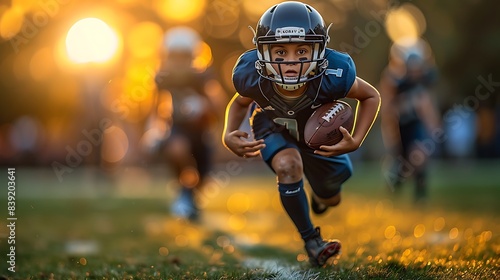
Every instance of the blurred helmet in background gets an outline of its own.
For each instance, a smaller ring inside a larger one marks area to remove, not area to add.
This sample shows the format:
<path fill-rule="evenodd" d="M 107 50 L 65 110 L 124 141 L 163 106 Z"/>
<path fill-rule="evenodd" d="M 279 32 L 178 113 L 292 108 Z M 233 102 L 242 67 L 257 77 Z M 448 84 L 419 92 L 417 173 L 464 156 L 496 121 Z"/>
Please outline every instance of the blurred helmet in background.
<path fill-rule="evenodd" d="M 389 55 L 390 63 L 390 68 L 393 74 L 397 76 L 405 76 L 417 79 L 426 75 L 435 65 L 431 47 L 423 38 L 416 39 L 412 38 L 407 40 L 401 40 L 395 43 L 391 46 Z"/>
<path fill-rule="evenodd" d="M 191 28 L 186 26 L 178 26 L 170 29 L 165 33 L 162 45 L 162 64 L 161 69 L 168 72 L 172 75 L 183 76 L 190 72 L 194 71 L 194 62 L 200 51 L 202 43 L 203 42 L 198 32 Z"/>
<path fill-rule="evenodd" d="M 163 42 L 163 50 L 168 53 L 177 52 L 182 52 L 189 53 L 194 57 L 195 53 L 201 42 L 201 38 L 197 31 L 189 27 L 185 26 L 180 26 L 169 29 L 165 34 Z"/>
<path fill-rule="evenodd" d="M 432 61 L 432 51 L 428 43 L 420 38 L 416 40 L 414 39 L 402 40 L 394 43 L 390 50 L 390 59 L 406 65 L 410 67 L 416 67 L 421 66 L 426 63 Z"/>

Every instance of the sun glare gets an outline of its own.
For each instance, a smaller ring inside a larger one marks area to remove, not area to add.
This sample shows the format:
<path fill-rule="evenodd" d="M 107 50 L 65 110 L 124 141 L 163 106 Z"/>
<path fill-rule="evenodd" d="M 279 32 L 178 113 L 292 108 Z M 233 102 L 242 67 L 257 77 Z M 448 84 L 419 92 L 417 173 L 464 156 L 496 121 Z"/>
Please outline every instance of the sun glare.
<path fill-rule="evenodd" d="M 66 50 L 68 55 L 71 60 L 77 63 L 89 63 L 93 62 L 98 63 L 102 63 L 111 59 L 116 53 L 118 46 L 118 36 L 106 23 L 99 19 L 95 18 L 85 18 L 75 23 L 68 32 L 66 39 Z"/>

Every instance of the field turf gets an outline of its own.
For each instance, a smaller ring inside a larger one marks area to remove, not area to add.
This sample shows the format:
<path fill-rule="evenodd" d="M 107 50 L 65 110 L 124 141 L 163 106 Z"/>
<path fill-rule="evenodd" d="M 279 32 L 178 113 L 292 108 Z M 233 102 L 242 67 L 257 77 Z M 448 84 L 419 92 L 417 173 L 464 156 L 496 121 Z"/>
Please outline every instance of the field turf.
<path fill-rule="evenodd" d="M 59 181 L 50 168 L 43 169 L 23 167 L 16 168 L 15 231 L 7 228 L 7 187 L 0 195 L 0 257 L 0 279 L 288 279 L 500 279 L 500 162 L 490 161 L 477 163 L 437 162 L 432 164 L 430 199 L 424 204 L 412 204 L 412 183 L 406 183 L 400 193 L 390 193 L 385 187 L 378 163 L 355 163 L 355 175 L 344 187 L 342 204 L 320 217 L 313 216 L 313 222 L 320 227 L 324 237 L 341 239 L 342 255 L 323 268 L 310 269 L 300 239 L 290 221 L 281 208 L 273 175 L 260 163 L 231 162 L 218 165 L 204 191 L 199 194 L 203 208 L 203 218 L 196 224 L 171 217 L 167 207 L 175 196 L 175 182 L 158 166 L 151 168 L 127 167 L 110 176 L 80 167 Z M 15 272 L 9 271 L 9 238 L 13 233 L 15 241 Z M 7 186 L 7 174 L 0 181 L 3 186 Z"/>

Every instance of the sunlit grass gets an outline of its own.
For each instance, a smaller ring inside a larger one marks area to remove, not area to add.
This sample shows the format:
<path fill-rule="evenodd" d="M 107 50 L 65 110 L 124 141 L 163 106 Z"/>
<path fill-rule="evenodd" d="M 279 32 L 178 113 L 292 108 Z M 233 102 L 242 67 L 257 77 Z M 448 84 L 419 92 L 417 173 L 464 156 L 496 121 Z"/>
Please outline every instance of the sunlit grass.
<path fill-rule="evenodd" d="M 387 194 L 376 170 L 371 166 L 357 169 L 366 176 L 353 178 L 351 184 L 345 187 L 342 204 L 321 217 L 313 217 L 314 224 L 320 226 L 324 238 L 336 238 L 342 241 L 342 256 L 323 269 L 310 269 L 303 248 L 303 244 L 288 218 L 280 208 L 272 176 L 263 172 L 259 178 L 245 173 L 231 178 L 227 185 L 220 185 L 215 195 L 204 204 L 204 214 L 201 223 L 189 223 L 169 216 L 167 204 L 172 198 L 172 190 L 164 190 L 165 178 L 154 176 L 147 181 L 152 192 L 141 191 L 134 196 L 122 194 L 129 187 L 119 184 L 107 190 L 99 189 L 111 182 L 98 180 L 94 190 L 103 194 L 79 198 L 78 193 L 84 185 L 79 174 L 64 184 L 64 188 L 73 188 L 74 194 L 57 198 L 57 194 L 29 192 L 27 188 L 45 185 L 50 189 L 52 177 L 35 176 L 20 178 L 17 201 L 16 254 L 16 274 L 8 273 L 4 262 L 0 264 L 0 275 L 21 279 L 98 279 L 368 279 L 498 279 L 500 244 L 500 221 L 489 200 L 470 209 L 451 206 L 450 201 L 472 192 L 477 198 L 499 195 L 500 189 L 492 189 L 486 184 L 477 184 L 471 192 L 464 184 L 442 197 L 441 192 L 450 187 L 445 179 L 439 178 L 428 203 L 424 205 L 411 205 L 411 192 L 409 187 L 397 197 Z M 0 230 L 2 245 L 7 235 L 6 227 L 2 224 Z M 22 171 L 18 174 L 40 174 L 36 171 Z M 493 175 L 486 171 L 483 177 Z M 3 244 L 1 253 L 6 255 Z M 450 179 L 453 185 L 457 185 L 455 180 Z"/>

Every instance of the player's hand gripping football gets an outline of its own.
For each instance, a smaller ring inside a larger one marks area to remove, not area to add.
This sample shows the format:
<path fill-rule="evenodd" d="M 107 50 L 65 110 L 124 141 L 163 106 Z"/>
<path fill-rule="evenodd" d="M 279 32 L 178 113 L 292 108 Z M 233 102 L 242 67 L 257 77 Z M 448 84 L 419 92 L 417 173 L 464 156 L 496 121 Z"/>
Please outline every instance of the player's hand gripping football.
<path fill-rule="evenodd" d="M 352 136 L 348 131 L 348 130 L 343 127 L 339 127 L 339 129 L 342 133 L 343 137 L 341 141 L 334 145 L 329 146 L 325 145 L 320 146 L 320 150 L 315 150 L 314 153 L 320 155 L 328 157 L 335 156 L 347 153 L 354 151 L 358 149 L 360 145 L 356 142 Z"/>
<path fill-rule="evenodd" d="M 224 137 L 224 142 L 227 148 L 237 155 L 237 156 L 246 158 L 255 157 L 260 155 L 260 150 L 265 147 L 264 141 L 263 139 L 251 141 L 246 139 L 250 138 L 249 137 L 248 133 L 238 130 L 227 133 Z"/>

